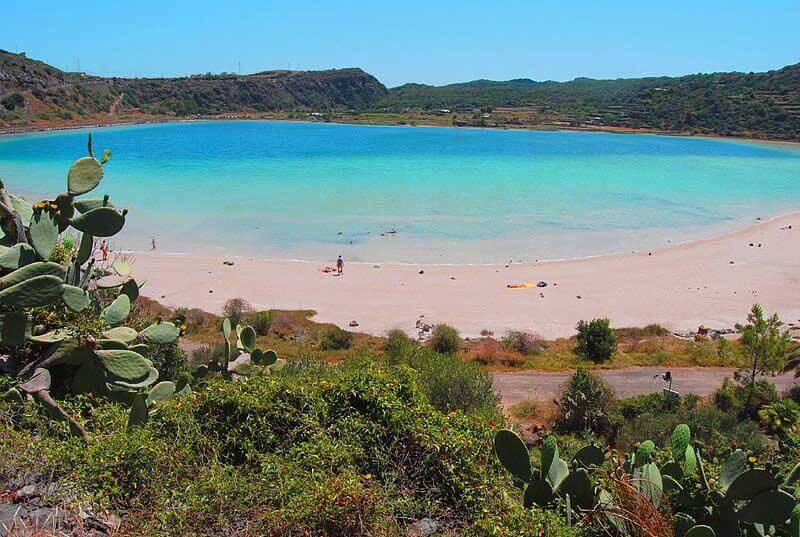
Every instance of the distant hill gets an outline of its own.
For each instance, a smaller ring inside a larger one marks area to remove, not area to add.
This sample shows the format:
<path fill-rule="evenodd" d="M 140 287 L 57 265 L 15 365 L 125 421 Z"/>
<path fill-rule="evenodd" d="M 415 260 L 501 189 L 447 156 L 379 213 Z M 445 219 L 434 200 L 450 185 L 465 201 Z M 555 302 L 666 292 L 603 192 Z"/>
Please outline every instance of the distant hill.
<path fill-rule="evenodd" d="M 358 68 L 318 71 L 268 71 L 242 76 L 234 74 L 204 75 L 175 78 L 106 78 L 66 72 L 26 56 L 0 51 L 0 125 L 27 128 L 57 123 L 72 124 L 113 121 L 122 118 L 297 112 L 302 118 L 306 112 L 375 111 L 377 118 L 389 111 L 397 122 L 418 112 L 438 114 L 438 124 L 488 126 L 612 128 L 800 140 L 800 63 L 764 73 L 720 73 L 670 77 L 605 80 L 578 78 L 570 82 L 536 81 L 526 78 L 503 81 L 479 80 L 442 86 L 407 84 L 389 90 L 374 77 Z M 357 115 L 338 114 L 336 120 L 359 121 Z"/>
<path fill-rule="evenodd" d="M 366 108 L 387 94 L 385 86 L 372 76 L 357 68 L 320 71 L 269 71 L 243 76 L 233 74 L 196 76 L 176 78 L 106 78 L 64 72 L 46 64 L 21 55 L 0 51 L 0 111 L 7 122 L 45 115 L 71 117 L 136 111 L 143 114 L 184 116 L 198 114 L 221 114 L 235 112 L 263 112 L 283 110 L 325 110 L 341 108 Z"/>
<path fill-rule="evenodd" d="M 446 109 L 462 113 L 476 109 L 501 108 L 520 109 L 503 111 L 507 117 L 517 112 L 527 113 L 526 120 L 532 122 L 560 124 L 572 126 L 600 126 L 727 135 L 745 135 L 800 140 L 800 63 L 764 73 L 722 73 L 669 77 L 605 80 L 578 78 L 569 82 L 536 82 L 526 78 L 504 81 L 480 80 L 437 87 L 418 84 L 407 84 L 391 89 L 379 106 L 390 110 L 425 109 L 429 110 Z"/>

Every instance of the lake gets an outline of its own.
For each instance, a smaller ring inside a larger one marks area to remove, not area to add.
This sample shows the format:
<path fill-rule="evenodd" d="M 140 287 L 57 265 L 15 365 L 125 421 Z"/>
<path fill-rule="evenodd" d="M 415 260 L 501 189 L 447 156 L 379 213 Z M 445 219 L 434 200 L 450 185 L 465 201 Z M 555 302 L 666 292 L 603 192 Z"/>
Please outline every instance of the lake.
<path fill-rule="evenodd" d="M 574 257 L 648 249 L 732 231 L 765 217 L 800 209 L 800 149 L 716 139 L 558 131 L 511 131 L 421 127 L 384 127 L 305 123 L 232 121 L 176 123 L 117 127 L 93 130 L 96 154 L 108 147 L 115 154 L 95 195 L 109 193 L 114 204 L 130 208 L 125 231 L 114 239 L 116 248 L 147 250 L 154 235 L 162 252 L 239 255 L 273 258 L 331 260 L 341 253 L 347 260 L 446 263 L 488 263 Z M 86 154 L 86 130 L 0 137 L 0 175 L 9 189 L 33 197 L 65 191 L 66 174 L 72 161 Z"/>

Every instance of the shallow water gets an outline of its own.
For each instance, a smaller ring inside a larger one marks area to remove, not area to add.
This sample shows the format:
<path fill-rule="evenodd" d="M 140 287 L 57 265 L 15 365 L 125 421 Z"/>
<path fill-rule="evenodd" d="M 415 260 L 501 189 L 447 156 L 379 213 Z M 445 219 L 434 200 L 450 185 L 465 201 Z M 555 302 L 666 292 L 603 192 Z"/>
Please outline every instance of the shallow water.
<path fill-rule="evenodd" d="M 283 122 L 198 122 L 108 128 L 94 131 L 96 153 L 107 147 L 115 152 L 97 195 L 109 192 L 115 205 L 130 207 L 127 228 L 116 240 L 118 246 L 143 251 L 155 235 L 160 251 L 206 254 L 225 253 L 279 258 L 330 259 L 341 253 L 347 260 L 452 263 L 483 263 L 573 257 L 646 249 L 711 236 L 751 224 L 757 216 L 775 215 L 800 208 L 800 149 L 712 139 L 574 132 L 503 131 L 444 128 L 379 127 Z M 70 162 L 85 154 L 85 130 L 0 138 L 0 175 L 11 190 L 40 195 L 62 192 Z"/>

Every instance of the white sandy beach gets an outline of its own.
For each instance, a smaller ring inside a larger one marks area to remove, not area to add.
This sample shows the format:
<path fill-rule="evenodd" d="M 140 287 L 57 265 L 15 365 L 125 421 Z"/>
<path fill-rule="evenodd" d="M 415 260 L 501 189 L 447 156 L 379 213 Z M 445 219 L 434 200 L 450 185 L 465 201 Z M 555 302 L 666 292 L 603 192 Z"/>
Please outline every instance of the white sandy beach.
<path fill-rule="evenodd" d="M 743 320 L 752 303 L 759 302 L 770 312 L 777 311 L 788 324 L 800 320 L 800 212 L 757 224 L 729 235 L 647 252 L 572 260 L 492 266 L 451 265 L 346 264 L 342 278 L 319 272 L 320 263 L 240 258 L 178 256 L 139 252 L 136 256 L 136 275 L 150 279 L 143 293 L 169 306 L 197 307 L 217 313 L 228 298 L 243 297 L 257 308 L 312 309 L 319 313 L 314 319 L 346 327 L 354 319 L 360 324 L 357 330 L 378 335 L 397 327 L 413 332 L 416 321 L 423 315 L 425 323 L 451 323 L 467 336 L 477 336 L 485 328 L 499 335 L 510 328 L 531 331 L 547 338 L 573 335 L 577 320 L 608 316 L 617 327 L 659 323 L 674 331 L 695 330 L 699 324 L 722 328 Z M 508 289 L 506 284 L 546 281 L 546 288 Z M 225 259 L 236 261 L 234 266 L 222 265 Z"/>

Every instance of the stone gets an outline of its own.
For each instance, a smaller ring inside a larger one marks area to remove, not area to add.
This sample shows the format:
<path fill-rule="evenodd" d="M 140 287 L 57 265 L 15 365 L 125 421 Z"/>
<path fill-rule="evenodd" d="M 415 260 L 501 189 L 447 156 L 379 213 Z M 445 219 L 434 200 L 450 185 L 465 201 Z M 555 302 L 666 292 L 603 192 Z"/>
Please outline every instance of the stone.
<path fill-rule="evenodd" d="M 355 327 L 359 326 L 359 323 L 357 321 L 353 320 L 349 323 L 350 328 L 351 327 Z"/>
<path fill-rule="evenodd" d="M 429 518 L 424 518 L 411 524 L 406 529 L 406 536 L 411 537 L 426 537 L 435 533 L 438 531 L 439 527 L 438 523 L 434 520 Z"/>

